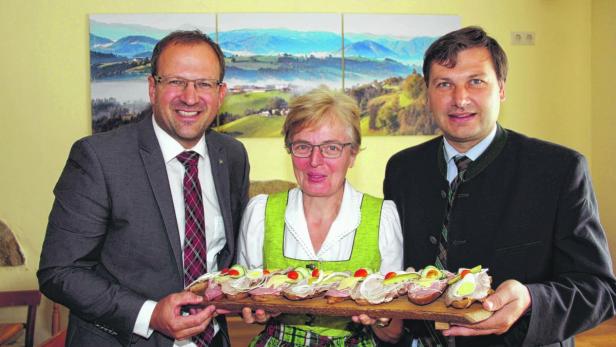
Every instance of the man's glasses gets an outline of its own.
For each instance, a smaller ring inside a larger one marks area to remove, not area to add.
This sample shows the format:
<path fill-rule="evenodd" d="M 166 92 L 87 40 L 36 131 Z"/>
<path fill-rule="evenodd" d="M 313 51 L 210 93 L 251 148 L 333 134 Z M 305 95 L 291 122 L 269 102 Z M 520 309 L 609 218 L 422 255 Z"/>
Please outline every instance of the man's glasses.
<path fill-rule="evenodd" d="M 223 84 L 221 81 L 214 79 L 197 79 L 193 80 L 176 77 L 167 77 L 155 75 L 153 77 L 156 82 L 160 84 L 164 87 L 170 89 L 178 91 L 184 91 L 189 83 L 193 83 L 195 89 L 200 92 L 210 92 L 214 91 L 217 87 Z"/>
<path fill-rule="evenodd" d="M 316 145 L 311 144 L 307 142 L 296 142 L 289 144 L 288 149 L 291 154 L 296 157 L 302 158 L 306 158 L 311 156 L 314 148 L 318 147 L 320 152 L 322 156 L 326 158 L 331 159 L 339 158 L 343 151 L 346 146 L 352 145 L 352 143 L 348 143 L 328 142 Z"/>

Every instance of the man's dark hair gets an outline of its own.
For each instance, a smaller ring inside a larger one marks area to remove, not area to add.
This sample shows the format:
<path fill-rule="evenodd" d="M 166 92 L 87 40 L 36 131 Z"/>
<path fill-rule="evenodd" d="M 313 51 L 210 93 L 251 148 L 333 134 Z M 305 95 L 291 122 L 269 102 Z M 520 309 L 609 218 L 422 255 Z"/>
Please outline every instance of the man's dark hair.
<path fill-rule="evenodd" d="M 210 37 L 199 30 L 195 30 L 191 31 L 176 31 L 172 32 L 160 40 L 153 49 L 151 60 L 151 72 L 152 76 L 157 76 L 157 66 L 159 57 L 166 47 L 173 44 L 186 44 L 188 45 L 204 43 L 211 47 L 217 56 L 220 68 L 219 82 L 223 82 L 225 71 L 225 62 L 223 53 L 218 44 L 213 41 Z"/>
<path fill-rule="evenodd" d="M 474 26 L 470 26 L 449 33 L 441 37 L 432 43 L 425 53 L 423 67 L 424 80 L 427 86 L 429 85 L 430 73 L 430 69 L 433 62 L 437 63 L 448 68 L 452 68 L 456 66 L 458 53 L 469 48 L 483 47 L 487 48 L 490 53 L 498 81 L 505 82 L 507 77 L 508 64 L 506 54 L 502 48 L 495 39 L 489 36 L 481 27 Z"/>

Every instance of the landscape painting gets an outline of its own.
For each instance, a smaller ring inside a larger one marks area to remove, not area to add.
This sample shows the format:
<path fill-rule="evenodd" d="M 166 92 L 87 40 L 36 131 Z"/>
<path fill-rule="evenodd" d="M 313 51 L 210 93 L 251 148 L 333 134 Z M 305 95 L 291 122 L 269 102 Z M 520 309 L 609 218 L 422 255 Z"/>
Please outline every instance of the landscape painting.
<path fill-rule="evenodd" d="M 119 126 L 140 120 L 151 112 L 149 102 L 147 83 L 147 77 L 150 73 L 150 60 L 153 48 L 160 39 L 172 31 L 181 29 L 188 30 L 199 29 L 210 36 L 215 34 L 216 15 L 212 14 L 112 14 L 110 15 L 90 15 L 90 67 L 92 118 L 92 129 L 94 133 L 110 130 Z"/>
<path fill-rule="evenodd" d="M 363 135 L 430 135 L 436 132 L 437 127 L 428 112 L 425 96 L 426 90 L 422 74 L 423 55 L 431 43 L 440 36 L 460 27 L 459 16 L 403 15 L 345 14 L 343 23 L 344 29 L 344 62 L 345 92 L 355 98 L 360 106 L 362 117 L 361 126 Z"/>
<path fill-rule="evenodd" d="M 294 96 L 323 84 L 336 89 L 342 88 L 342 64 L 341 60 L 342 42 L 340 14 L 291 14 L 287 13 L 267 14 L 238 13 L 238 14 L 218 14 L 218 42 L 226 57 L 228 93 L 219 117 L 218 130 L 235 136 L 256 137 L 280 136 L 289 101 Z"/>
<path fill-rule="evenodd" d="M 238 137 L 265 137 L 280 136 L 281 127 L 288 110 L 288 102 L 294 96 L 321 85 L 344 91 L 356 99 L 361 109 L 363 135 L 401 135 L 434 134 L 437 128 L 428 115 L 425 102 L 425 87 L 420 73 L 424 51 L 438 36 L 460 27 L 458 16 L 349 14 L 268 14 L 234 13 L 230 14 L 168 15 L 90 15 L 90 52 L 93 132 L 105 131 L 144 118 L 150 111 L 147 93 L 147 76 L 150 72 L 150 58 L 152 49 L 158 40 L 171 31 L 179 29 L 199 29 L 217 40 L 223 51 L 227 68 L 225 78 L 228 88 L 227 97 L 214 126 L 219 131 Z"/>

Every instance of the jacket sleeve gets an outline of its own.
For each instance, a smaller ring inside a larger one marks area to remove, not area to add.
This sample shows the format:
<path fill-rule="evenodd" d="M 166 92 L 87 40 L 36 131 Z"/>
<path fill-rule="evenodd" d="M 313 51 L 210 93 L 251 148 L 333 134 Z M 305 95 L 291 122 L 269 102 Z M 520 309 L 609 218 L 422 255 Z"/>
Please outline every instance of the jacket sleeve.
<path fill-rule="evenodd" d="M 241 211 L 244 211 L 248 203 L 249 199 L 250 177 L 250 166 L 248 156 L 245 147 L 242 146 L 243 154 L 243 159 L 244 167 L 242 179 L 242 196 L 240 200 L 241 202 Z"/>
<path fill-rule="evenodd" d="M 237 203 L 239 204 L 232 209 L 237 212 L 233 216 L 233 246 L 231 250 L 233 256 L 229 259 L 234 263 L 238 263 L 238 252 L 237 248 L 240 235 L 241 223 L 245 211 L 249 201 L 250 175 L 250 166 L 247 152 L 245 148 L 242 144 L 239 144 L 239 153 L 237 157 L 241 158 L 234 167 L 234 173 L 238 177 L 231 182 L 232 185 L 237 185 L 238 189 L 238 195 Z M 230 264 L 224 264 L 223 268 L 232 265 Z"/>
<path fill-rule="evenodd" d="M 394 198 L 392 185 L 394 180 L 393 173 L 395 170 L 391 169 L 394 164 L 392 162 L 392 158 L 390 158 L 386 164 L 385 173 L 383 184 L 383 190 L 384 198 L 385 200 L 389 200 L 396 201 Z"/>
<path fill-rule="evenodd" d="M 611 259 L 605 234 L 599 220 L 598 208 L 588 172 L 586 162 L 582 155 L 576 153 L 569 167 L 569 177 L 565 180 L 560 193 L 553 240 L 552 276 L 549 281 L 527 285 L 531 294 L 532 304 L 530 323 L 523 345 L 542 345 L 563 340 L 591 328 L 616 314 L 616 281 L 613 274 Z"/>
<path fill-rule="evenodd" d="M 113 226 L 110 222 L 110 208 L 111 202 L 106 189 L 106 177 L 93 149 L 86 140 L 81 140 L 74 144 L 64 169 L 54 191 L 55 199 L 50 215 L 37 274 L 41 291 L 52 300 L 64 305 L 81 318 L 94 324 L 99 328 L 115 335 L 117 339 L 126 341 L 130 338 L 139 310 L 146 299 L 115 282 L 112 275 L 106 272 L 100 261 L 101 251 L 105 245 L 106 235 Z"/>

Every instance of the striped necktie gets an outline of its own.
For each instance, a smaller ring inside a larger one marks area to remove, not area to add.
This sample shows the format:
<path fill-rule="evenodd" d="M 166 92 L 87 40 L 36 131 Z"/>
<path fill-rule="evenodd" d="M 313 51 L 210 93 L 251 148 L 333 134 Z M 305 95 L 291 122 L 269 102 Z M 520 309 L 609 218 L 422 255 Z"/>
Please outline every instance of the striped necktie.
<path fill-rule="evenodd" d="M 447 205 L 438 247 L 438 255 L 436 261 L 436 266 L 442 269 L 447 269 L 447 249 L 448 231 L 447 229 L 452 208 L 455 200 L 455 196 L 458 189 L 463 180 L 463 177 L 468 167 L 472 160 L 465 156 L 454 156 L 454 162 L 458 170 L 458 174 L 454 178 L 450 185 L 450 186 L 447 198 Z"/>
<path fill-rule="evenodd" d="M 454 156 L 454 162 L 458 170 L 458 174 L 454 178 L 450 185 L 447 199 L 447 204 L 438 246 L 438 252 L 435 265 L 441 269 L 447 269 L 447 255 L 448 225 L 451 211 L 455 200 L 455 196 L 460 185 L 463 181 L 464 175 L 468 167 L 472 160 L 465 156 Z M 419 347 L 448 346 L 454 346 L 455 341 L 453 337 L 447 339 L 435 330 L 433 321 L 424 321 L 431 336 L 423 336 L 419 338 Z"/>
<path fill-rule="evenodd" d="M 207 272 L 207 260 L 204 217 L 204 211 L 201 187 L 198 176 L 198 168 L 199 154 L 193 151 L 184 151 L 176 157 L 184 165 L 185 171 L 183 182 L 183 187 L 185 211 L 185 235 L 183 251 L 184 279 L 184 286 L 187 286 L 203 274 Z M 214 338 L 214 329 L 211 323 L 203 333 L 192 337 L 193 342 L 199 347 L 208 346 Z"/>

